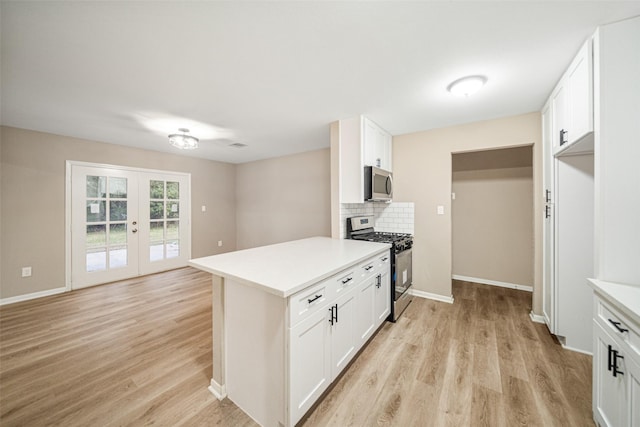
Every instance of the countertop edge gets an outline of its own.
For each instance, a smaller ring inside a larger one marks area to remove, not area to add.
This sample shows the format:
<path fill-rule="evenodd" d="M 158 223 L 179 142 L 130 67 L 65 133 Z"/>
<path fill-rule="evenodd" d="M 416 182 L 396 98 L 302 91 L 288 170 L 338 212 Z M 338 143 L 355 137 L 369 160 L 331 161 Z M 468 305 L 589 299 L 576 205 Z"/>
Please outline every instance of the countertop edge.
<path fill-rule="evenodd" d="M 197 262 L 194 260 L 187 261 L 189 266 L 205 271 L 223 278 L 232 280 L 250 287 L 258 289 L 281 298 L 286 298 L 336 274 L 341 271 L 349 268 L 360 263 L 369 258 L 388 251 L 392 246 L 386 243 L 386 248 L 380 248 L 366 255 L 359 257 L 354 261 L 342 265 L 336 268 L 329 270 L 325 273 L 284 291 L 277 290 L 271 287 L 224 272 Z"/>
<path fill-rule="evenodd" d="M 619 298 L 612 290 L 612 288 L 617 288 L 624 287 L 630 290 L 636 290 L 640 295 L 640 286 L 610 282 L 598 279 L 588 278 L 587 281 L 589 285 L 593 288 L 595 292 L 604 298 L 608 302 L 613 305 L 637 324 L 640 325 L 640 312 L 635 310 L 627 304 L 625 300 Z"/>

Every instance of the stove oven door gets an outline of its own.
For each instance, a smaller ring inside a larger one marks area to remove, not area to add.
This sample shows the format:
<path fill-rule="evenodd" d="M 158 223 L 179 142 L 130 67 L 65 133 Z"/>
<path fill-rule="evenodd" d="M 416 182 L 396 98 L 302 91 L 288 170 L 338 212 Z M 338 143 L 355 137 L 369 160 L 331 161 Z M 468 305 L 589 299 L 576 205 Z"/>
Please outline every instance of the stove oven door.
<path fill-rule="evenodd" d="M 394 279 L 395 287 L 395 300 L 398 300 L 412 284 L 412 249 L 407 249 L 395 255 L 395 275 Z"/>

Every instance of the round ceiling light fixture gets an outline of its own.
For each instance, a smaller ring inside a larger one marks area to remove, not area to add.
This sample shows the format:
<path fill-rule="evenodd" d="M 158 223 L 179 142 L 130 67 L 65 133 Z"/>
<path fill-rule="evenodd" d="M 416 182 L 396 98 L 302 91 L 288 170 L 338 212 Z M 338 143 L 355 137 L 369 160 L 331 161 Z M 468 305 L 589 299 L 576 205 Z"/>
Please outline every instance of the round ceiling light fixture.
<path fill-rule="evenodd" d="M 172 134 L 168 135 L 170 144 L 175 147 L 179 149 L 191 150 L 197 148 L 199 140 L 191 135 L 188 135 L 189 129 L 185 128 L 179 128 L 178 130 L 183 133 L 179 134 Z"/>
<path fill-rule="evenodd" d="M 473 94 L 479 90 L 486 84 L 487 80 L 486 76 L 478 75 L 469 76 L 463 77 L 454 81 L 447 86 L 447 90 L 453 95 L 457 97 L 468 97 Z"/>

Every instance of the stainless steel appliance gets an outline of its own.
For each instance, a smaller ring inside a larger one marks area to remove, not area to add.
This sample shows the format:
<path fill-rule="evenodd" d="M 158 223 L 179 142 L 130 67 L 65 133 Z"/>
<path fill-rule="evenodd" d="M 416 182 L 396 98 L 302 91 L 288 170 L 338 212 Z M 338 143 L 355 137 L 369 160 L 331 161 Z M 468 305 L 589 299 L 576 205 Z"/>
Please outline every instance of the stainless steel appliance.
<path fill-rule="evenodd" d="M 390 250 L 391 260 L 391 314 L 387 320 L 395 322 L 412 300 L 412 297 L 408 291 L 412 284 L 412 253 L 413 237 L 409 234 L 399 233 L 377 232 L 373 229 L 373 216 L 360 216 L 347 219 L 347 238 L 351 239 L 377 242 L 390 243 L 392 246 Z"/>
<path fill-rule="evenodd" d="M 393 187 L 392 173 L 388 171 L 372 166 L 364 166 L 364 197 L 365 201 L 392 201 Z"/>

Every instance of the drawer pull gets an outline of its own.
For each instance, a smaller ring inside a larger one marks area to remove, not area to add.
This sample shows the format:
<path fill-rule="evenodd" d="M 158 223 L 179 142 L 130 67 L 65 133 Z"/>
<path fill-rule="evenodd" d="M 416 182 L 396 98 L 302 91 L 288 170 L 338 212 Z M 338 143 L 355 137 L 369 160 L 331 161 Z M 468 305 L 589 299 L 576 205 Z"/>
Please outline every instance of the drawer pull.
<path fill-rule="evenodd" d="M 369 265 L 363 268 L 367 271 L 368 271 L 374 267 L 371 265 Z"/>
<path fill-rule="evenodd" d="M 352 280 L 353 278 L 351 277 L 349 277 L 341 281 L 343 283 L 341 284 L 346 284 Z"/>
<path fill-rule="evenodd" d="M 383 262 L 386 262 L 388 259 L 388 257 L 384 257 L 380 260 Z"/>
<path fill-rule="evenodd" d="M 315 297 L 310 299 L 308 299 L 308 303 L 310 304 L 322 297 L 322 295 L 315 295 Z"/>
<path fill-rule="evenodd" d="M 608 320 L 620 333 L 628 332 L 629 330 L 620 326 L 621 322 L 611 320 L 613 319 L 608 319 Z"/>

